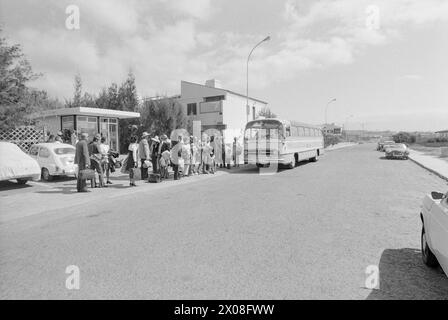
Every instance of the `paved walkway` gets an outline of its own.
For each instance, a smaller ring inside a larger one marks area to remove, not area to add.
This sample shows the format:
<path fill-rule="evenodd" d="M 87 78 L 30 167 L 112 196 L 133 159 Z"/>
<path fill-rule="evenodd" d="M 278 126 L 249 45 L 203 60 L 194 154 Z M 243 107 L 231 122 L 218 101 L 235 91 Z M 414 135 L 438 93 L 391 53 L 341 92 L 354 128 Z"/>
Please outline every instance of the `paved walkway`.
<path fill-rule="evenodd" d="M 448 181 L 448 164 L 446 161 L 430 156 L 418 151 L 410 149 L 410 153 L 409 158 L 421 166 L 439 176 L 444 179 Z"/>

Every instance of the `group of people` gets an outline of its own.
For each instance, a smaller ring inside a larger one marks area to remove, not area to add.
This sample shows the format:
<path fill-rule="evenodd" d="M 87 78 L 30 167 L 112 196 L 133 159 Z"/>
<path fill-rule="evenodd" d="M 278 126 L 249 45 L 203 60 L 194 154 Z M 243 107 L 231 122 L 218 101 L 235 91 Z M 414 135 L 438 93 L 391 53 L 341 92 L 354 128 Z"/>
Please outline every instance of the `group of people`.
<path fill-rule="evenodd" d="M 214 174 L 218 166 L 223 167 L 229 167 L 232 158 L 234 166 L 238 166 L 238 159 L 241 149 L 235 137 L 232 148 L 224 144 L 221 137 L 203 135 L 202 139 L 192 136 L 181 135 L 171 141 L 166 134 L 152 137 L 145 131 L 139 140 L 136 134 L 131 136 L 126 158 L 123 163 L 122 172 L 129 174 L 129 186 L 136 186 L 136 177 L 146 181 L 149 177 L 150 172 L 155 175 L 161 180 L 169 178 L 169 166 L 174 173 L 174 180 L 178 180 L 182 177 L 187 177 L 200 174 Z M 87 133 L 82 133 L 76 145 L 75 160 L 80 173 L 87 168 L 95 171 L 95 176 L 91 181 L 91 187 L 105 187 L 112 183 L 109 178 L 111 172 L 115 171 L 114 157 L 119 157 L 117 153 L 111 155 L 111 151 L 104 138 L 97 133 L 89 144 Z M 87 180 L 82 174 L 78 174 L 77 188 L 78 192 L 87 192 Z M 98 182 L 95 180 L 98 175 Z"/>
<path fill-rule="evenodd" d="M 91 142 L 87 141 L 88 137 L 88 133 L 82 133 L 79 140 L 76 144 L 75 158 L 74 163 L 78 165 L 77 186 L 77 192 L 88 192 L 87 187 L 87 180 L 81 172 L 86 169 L 92 169 L 94 173 L 91 183 L 91 188 L 100 188 L 107 187 L 108 184 L 113 184 L 110 180 L 110 172 L 115 171 L 114 158 L 118 158 L 118 153 L 110 149 L 110 147 L 106 142 L 106 138 L 101 136 L 100 134 L 96 134 L 93 138 Z"/>
<path fill-rule="evenodd" d="M 200 174 L 215 174 L 217 167 L 229 167 L 232 159 L 235 166 L 239 166 L 238 157 L 241 153 L 241 149 L 235 137 L 233 148 L 225 144 L 221 137 L 203 135 L 202 139 L 192 136 L 180 135 L 171 141 L 166 134 L 151 137 L 149 133 L 143 132 L 139 140 L 137 135 L 131 135 L 126 158 L 123 163 L 122 172 L 129 174 L 129 183 L 131 187 L 136 186 L 136 179 L 148 180 L 150 172 L 155 175 L 161 180 L 169 178 L 169 166 L 174 173 L 174 180 L 178 180 L 182 177 L 187 177 Z M 113 157 L 118 157 L 118 154 L 111 156 L 111 151 L 104 138 L 97 133 L 89 144 L 87 133 L 82 133 L 76 145 L 75 162 L 78 166 L 79 172 L 86 169 L 91 169 L 95 171 L 99 179 L 98 184 L 95 176 L 91 181 L 91 186 L 102 188 L 112 183 L 109 178 L 110 172 L 115 170 Z M 78 174 L 77 192 L 87 192 L 87 183 L 82 174 Z"/>
<path fill-rule="evenodd" d="M 230 166 L 230 156 L 232 152 L 234 156 L 234 166 L 238 165 L 237 157 L 239 149 L 235 147 L 237 143 L 236 137 L 234 143 L 234 152 L 227 146 L 225 146 L 221 137 L 217 137 L 204 135 L 201 140 L 193 136 L 179 136 L 171 140 L 164 134 L 159 137 L 157 135 L 152 137 L 144 131 L 139 142 L 136 135 L 132 135 L 128 150 L 128 155 L 123 172 L 129 172 L 130 186 L 136 186 L 135 181 L 135 171 L 140 164 L 140 176 L 143 181 L 148 179 L 150 167 L 152 167 L 152 173 L 159 175 L 161 179 L 168 179 L 168 168 L 171 167 L 174 173 L 174 180 L 178 180 L 182 177 L 186 177 L 201 174 L 214 174 L 218 165 L 221 167 L 225 166 L 227 154 L 227 162 Z"/>

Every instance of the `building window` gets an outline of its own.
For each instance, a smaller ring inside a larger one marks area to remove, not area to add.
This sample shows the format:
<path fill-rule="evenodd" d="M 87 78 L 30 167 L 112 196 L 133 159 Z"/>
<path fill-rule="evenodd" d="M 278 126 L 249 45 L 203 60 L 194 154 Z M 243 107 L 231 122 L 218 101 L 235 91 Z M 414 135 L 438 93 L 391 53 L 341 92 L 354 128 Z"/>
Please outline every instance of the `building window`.
<path fill-rule="evenodd" d="M 200 105 L 200 112 L 201 114 L 206 113 L 222 113 L 222 103 L 220 102 L 201 102 Z"/>
<path fill-rule="evenodd" d="M 204 97 L 204 102 L 214 102 L 218 101 L 225 100 L 225 96 L 223 95 L 219 95 L 221 96 L 214 96 L 208 97 Z"/>
<path fill-rule="evenodd" d="M 74 131 L 74 116 L 63 116 L 62 118 L 61 116 L 62 127 L 62 131 L 67 130 L 71 133 Z"/>
<path fill-rule="evenodd" d="M 98 128 L 98 124 L 97 117 L 78 116 L 77 119 L 77 131 L 80 133 L 88 133 L 89 137 L 89 140 L 91 140 L 95 134 L 99 133 Z"/>
<path fill-rule="evenodd" d="M 190 103 L 188 104 L 187 105 L 187 114 L 188 116 L 193 115 L 197 115 L 197 103 Z"/>

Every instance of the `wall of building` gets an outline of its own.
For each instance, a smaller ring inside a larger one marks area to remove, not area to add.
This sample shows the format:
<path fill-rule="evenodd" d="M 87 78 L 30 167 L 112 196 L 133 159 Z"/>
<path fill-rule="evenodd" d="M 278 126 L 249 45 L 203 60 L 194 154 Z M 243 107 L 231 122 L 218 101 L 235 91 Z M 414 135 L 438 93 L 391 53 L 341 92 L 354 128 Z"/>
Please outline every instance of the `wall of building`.
<path fill-rule="evenodd" d="M 247 120 L 246 113 L 246 97 L 230 93 L 223 89 L 204 86 L 181 81 L 181 97 L 179 100 L 183 107 L 186 114 L 187 112 L 187 105 L 191 103 L 197 103 L 197 115 L 192 117 L 193 120 L 200 120 L 202 125 L 208 126 L 219 125 L 226 125 L 227 128 L 224 133 L 225 137 L 227 143 L 233 142 L 233 137 L 242 137 Z M 209 102 L 209 104 L 217 103 L 222 105 L 222 114 L 216 113 L 200 113 L 201 107 L 204 102 L 205 97 L 225 95 L 225 99 L 218 102 Z M 250 99 L 249 100 L 249 105 L 251 106 L 249 120 L 252 120 L 252 107 L 255 106 L 255 115 L 262 108 L 266 106 L 266 104 Z"/>
<path fill-rule="evenodd" d="M 241 96 L 228 93 L 227 98 L 224 104 L 223 121 L 227 126 L 226 132 L 225 136 L 226 142 L 232 142 L 234 137 L 242 138 L 244 131 L 245 126 L 247 122 L 246 107 L 246 98 Z M 252 107 L 255 107 L 255 115 L 264 107 L 267 105 L 254 100 L 249 99 L 250 113 L 249 117 L 249 121 L 253 120 L 252 113 Z"/>

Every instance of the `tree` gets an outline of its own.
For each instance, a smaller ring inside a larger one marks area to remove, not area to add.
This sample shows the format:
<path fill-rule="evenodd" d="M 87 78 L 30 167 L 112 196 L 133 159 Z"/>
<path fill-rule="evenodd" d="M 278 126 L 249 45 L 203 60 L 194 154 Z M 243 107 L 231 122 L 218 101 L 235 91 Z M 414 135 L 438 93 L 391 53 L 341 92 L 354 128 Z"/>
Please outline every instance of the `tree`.
<path fill-rule="evenodd" d="M 267 107 L 263 107 L 258 113 L 257 116 L 260 117 L 271 118 L 275 118 L 278 116 L 270 110 L 271 109 Z"/>
<path fill-rule="evenodd" d="M 405 144 L 415 143 L 416 139 L 416 136 L 411 134 L 407 132 L 400 132 L 394 135 L 393 134 L 393 138 L 394 142 L 399 143 L 407 143 Z"/>
<path fill-rule="evenodd" d="M 22 52 L 21 46 L 17 44 L 12 46 L 8 45 L 5 38 L 0 38 L 0 106 L 12 105 L 19 102 L 25 95 L 28 89 L 27 84 L 29 81 L 37 79 L 40 75 L 33 72 L 32 68 Z"/>
<path fill-rule="evenodd" d="M 139 105 L 137 91 L 135 83 L 135 77 L 132 72 L 129 72 L 128 76 L 124 83 L 123 82 L 118 91 L 118 98 L 121 104 L 120 110 L 126 111 L 130 111 L 134 112 L 137 111 Z"/>
<path fill-rule="evenodd" d="M 74 93 L 73 100 L 70 100 L 66 101 L 66 107 L 71 108 L 81 107 L 83 103 L 82 88 L 82 80 L 80 75 L 79 73 L 75 75 L 74 82 Z"/>
<path fill-rule="evenodd" d="M 119 88 L 116 96 L 112 96 L 113 100 L 112 99 L 113 103 L 117 103 L 116 107 L 119 110 L 135 112 L 139 111 L 139 104 L 137 92 L 135 82 L 135 77 L 132 72 L 129 72 L 126 80 L 122 84 Z M 129 143 L 130 137 L 133 133 L 131 129 L 134 126 L 140 127 L 140 119 L 121 119 L 119 123 L 120 149 L 122 152 L 127 150 L 127 147 Z"/>
<path fill-rule="evenodd" d="M 4 38 L 0 38 L 0 129 L 8 129 L 23 125 L 30 125 L 34 124 L 34 120 L 29 115 L 49 109 L 54 109 L 62 107 L 62 103 L 56 99 L 50 98 L 45 90 L 30 89 L 27 82 L 37 79 L 41 74 L 34 73 L 31 66 L 22 52 L 20 45 L 8 45 Z"/>
<path fill-rule="evenodd" d="M 188 119 L 183 109 L 181 104 L 172 98 L 164 98 L 156 100 L 146 100 L 143 104 L 141 111 L 142 126 L 144 130 L 156 135 L 167 134 L 168 137 L 173 130 L 183 128 L 188 130 Z"/>

